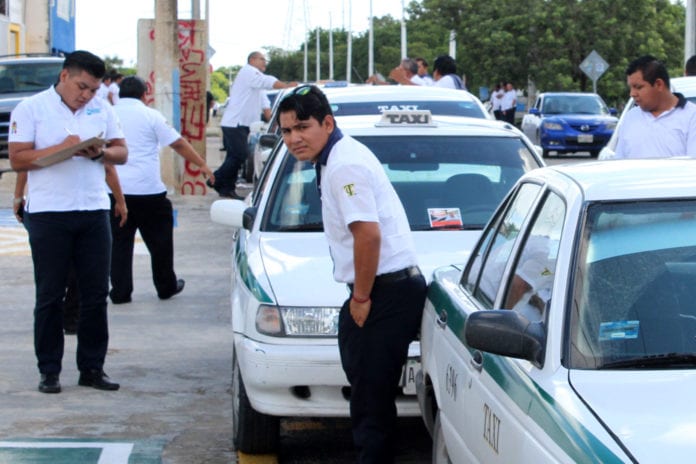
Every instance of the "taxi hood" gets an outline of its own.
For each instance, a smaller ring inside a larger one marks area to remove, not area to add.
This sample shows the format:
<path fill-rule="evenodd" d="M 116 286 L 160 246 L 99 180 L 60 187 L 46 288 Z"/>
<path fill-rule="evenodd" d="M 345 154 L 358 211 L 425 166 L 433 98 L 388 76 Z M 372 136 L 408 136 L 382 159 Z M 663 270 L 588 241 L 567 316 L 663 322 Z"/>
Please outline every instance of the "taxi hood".
<path fill-rule="evenodd" d="M 585 370 L 571 370 L 569 376 L 570 382 L 578 394 L 601 420 L 619 439 L 638 462 L 692 462 L 696 453 L 696 408 L 693 404 L 693 393 L 696 389 L 696 368 L 675 370 L 617 370 L 607 371 Z"/>

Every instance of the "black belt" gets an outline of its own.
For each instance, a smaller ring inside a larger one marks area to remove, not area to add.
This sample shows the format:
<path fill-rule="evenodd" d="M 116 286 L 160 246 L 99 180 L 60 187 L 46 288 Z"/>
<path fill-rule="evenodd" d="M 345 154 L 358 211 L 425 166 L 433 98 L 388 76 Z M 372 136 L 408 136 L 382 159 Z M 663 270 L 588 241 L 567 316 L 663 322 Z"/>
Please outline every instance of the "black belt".
<path fill-rule="evenodd" d="M 418 266 L 413 266 L 396 271 L 378 275 L 375 278 L 374 282 L 374 286 L 385 285 L 395 283 L 408 278 L 420 276 L 421 272 Z M 353 284 L 347 284 L 351 291 L 353 290 Z"/>

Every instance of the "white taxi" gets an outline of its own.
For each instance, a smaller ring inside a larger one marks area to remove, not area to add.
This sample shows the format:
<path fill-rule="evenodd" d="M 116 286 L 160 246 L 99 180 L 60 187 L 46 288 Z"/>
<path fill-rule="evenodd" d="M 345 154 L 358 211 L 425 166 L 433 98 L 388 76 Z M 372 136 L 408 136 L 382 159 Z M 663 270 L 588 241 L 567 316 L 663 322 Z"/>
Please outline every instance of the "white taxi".
<path fill-rule="evenodd" d="M 349 85 L 343 82 L 328 82 L 320 86 L 331 104 L 333 113 L 336 117 L 366 115 L 378 115 L 387 110 L 426 110 L 436 115 L 462 116 L 487 119 L 494 119 L 477 97 L 467 91 L 436 87 L 390 85 Z M 251 152 L 253 158 L 254 178 L 259 177 L 273 147 L 281 138 L 275 114 L 278 104 L 284 94 L 293 90 L 291 87 L 280 92 L 272 109 L 273 113 L 270 122 L 257 129 L 259 141 Z"/>
<path fill-rule="evenodd" d="M 466 265 L 437 269 L 429 289 L 421 330 L 422 370 L 416 380 L 423 417 L 433 436 L 433 463 L 548 463 L 692 462 L 696 453 L 696 407 L 692 402 L 696 379 L 696 162 L 672 159 L 598 162 L 539 169 L 524 176 L 498 209 L 481 236 Z"/>
<path fill-rule="evenodd" d="M 271 452 L 278 444 L 278 418 L 282 416 L 348 416 L 350 388 L 341 366 L 337 344 L 338 312 L 349 294 L 346 286 L 333 281 L 333 267 L 323 230 L 320 201 L 316 186 L 314 165 L 296 160 L 281 143 L 272 154 L 267 168 L 247 200 L 218 200 L 210 207 L 212 220 L 238 228 L 233 248 L 232 331 L 234 338 L 233 390 L 233 438 L 237 449 L 249 453 Z M 337 117 L 338 128 L 370 147 L 382 163 L 404 206 L 414 235 L 420 266 L 425 276 L 430 276 L 434 268 L 466 257 L 495 208 L 521 175 L 544 164 L 532 145 L 518 129 L 498 121 L 471 118 L 435 116 L 426 111 L 386 112 L 382 115 Z M 414 342 L 397 405 L 400 415 L 419 415 L 414 385 L 419 345 Z"/>

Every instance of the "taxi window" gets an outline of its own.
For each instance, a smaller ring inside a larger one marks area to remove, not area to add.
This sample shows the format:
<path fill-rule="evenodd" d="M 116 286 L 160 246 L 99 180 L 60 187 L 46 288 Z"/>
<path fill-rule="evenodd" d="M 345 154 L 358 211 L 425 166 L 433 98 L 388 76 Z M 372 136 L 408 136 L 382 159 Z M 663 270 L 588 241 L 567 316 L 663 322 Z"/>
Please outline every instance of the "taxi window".
<path fill-rule="evenodd" d="M 476 250 L 471 264 L 464 276 L 467 288 L 481 304 L 484 308 L 492 309 L 500 286 L 505 268 L 512 251 L 520 230 L 541 188 L 538 184 L 526 183 L 520 187 L 500 223 L 488 230 L 483 241 L 483 245 Z"/>
<path fill-rule="evenodd" d="M 696 218 L 696 201 L 636 201 L 628 203 L 607 203 L 591 205 L 587 208 L 586 219 L 579 247 L 573 294 L 571 301 L 571 318 L 567 356 L 567 365 L 572 368 L 595 369 L 648 369 L 679 365 L 678 356 L 696 354 Z"/>
<path fill-rule="evenodd" d="M 357 102 L 335 103 L 331 104 L 334 116 L 346 116 L 378 114 L 388 110 L 430 110 L 431 114 L 451 116 L 463 116 L 479 118 L 488 118 L 479 104 L 473 101 L 409 101 Z"/>
<path fill-rule="evenodd" d="M 550 302 L 556 270 L 556 263 L 565 214 L 565 205 L 561 198 L 554 193 L 550 192 L 545 199 L 539 213 L 530 226 L 530 231 L 520 248 L 519 258 L 511 270 L 508 284 L 502 308 L 516 310 L 531 322 L 544 321 L 546 306 Z"/>

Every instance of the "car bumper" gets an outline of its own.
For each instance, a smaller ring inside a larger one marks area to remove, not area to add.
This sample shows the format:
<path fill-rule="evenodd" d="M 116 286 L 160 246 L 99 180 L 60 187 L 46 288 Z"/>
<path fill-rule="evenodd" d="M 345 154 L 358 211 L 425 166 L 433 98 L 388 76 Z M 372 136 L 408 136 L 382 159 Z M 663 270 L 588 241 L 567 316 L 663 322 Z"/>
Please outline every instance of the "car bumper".
<path fill-rule="evenodd" d="M 570 134 L 562 132 L 546 132 L 541 134 L 541 145 L 544 150 L 549 151 L 598 151 L 610 140 L 611 133 L 575 134 Z M 590 142 L 579 140 L 578 135 L 583 136 L 591 135 L 592 139 Z"/>
<path fill-rule="evenodd" d="M 253 408 L 260 412 L 274 416 L 341 417 L 349 417 L 349 386 L 341 365 L 339 352 L 337 346 L 302 345 L 273 345 L 259 342 L 240 336 L 234 344 L 247 395 Z M 415 395 L 399 395 L 396 401 L 399 416 L 419 416 L 420 412 Z M 412 343 L 408 356 L 419 356 L 419 343 Z"/>

